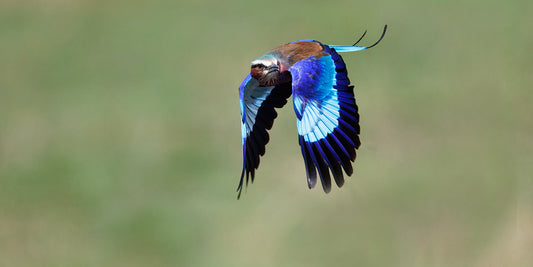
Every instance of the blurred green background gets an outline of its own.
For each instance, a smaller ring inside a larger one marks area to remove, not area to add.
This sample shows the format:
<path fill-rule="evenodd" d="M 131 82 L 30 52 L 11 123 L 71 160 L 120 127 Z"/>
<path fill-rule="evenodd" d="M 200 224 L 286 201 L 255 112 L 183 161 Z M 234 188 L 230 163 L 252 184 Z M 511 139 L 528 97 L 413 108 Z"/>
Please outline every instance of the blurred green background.
<path fill-rule="evenodd" d="M 2 0 L 0 4 L 0 266 L 526 266 L 532 263 L 533 239 L 533 107 L 533 1 L 213 1 L 176 1 Z M 360 109 L 363 144 L 355 164 L 355 173 L 340 190 L 335 188 L 327 196 L 319 188 L 308 191 L 291 103 L 280 112 L 255 181 L 237 202 L 235 191 L 241 171 L 241 144 L 237 87 L 248 71 L 251 61 L 277 45 L 300 39 L 316 39 L 329 44 L 352 44 L 366 28 L 368 32 L 361 45 L 374 43 L 387 23 L 390 28 L 382 44 L 366 52 L 344 54 Z"/>

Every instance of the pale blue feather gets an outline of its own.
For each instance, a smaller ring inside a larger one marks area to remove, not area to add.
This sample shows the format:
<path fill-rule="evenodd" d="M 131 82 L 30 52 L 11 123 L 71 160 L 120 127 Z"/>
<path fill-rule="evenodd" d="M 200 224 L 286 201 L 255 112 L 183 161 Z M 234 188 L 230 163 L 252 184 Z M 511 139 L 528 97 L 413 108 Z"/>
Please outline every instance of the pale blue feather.
<path fill-rule="evenodd" d="M 357 46 L 347 46 L 333 45 L 329 45 L 330 48 L 334 48 L 336 52 L 352 52 L 364 50 L 368 48 L 369 47 Z"/>

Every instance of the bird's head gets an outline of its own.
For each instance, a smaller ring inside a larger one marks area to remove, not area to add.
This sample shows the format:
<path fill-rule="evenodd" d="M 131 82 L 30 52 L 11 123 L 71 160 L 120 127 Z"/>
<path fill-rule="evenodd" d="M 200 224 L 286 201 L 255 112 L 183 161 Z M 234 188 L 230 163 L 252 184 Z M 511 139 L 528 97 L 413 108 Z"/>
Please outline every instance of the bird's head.
<path fill-rule="evenodd" d="M 257 80 L 261 86 L 272 86 L 278 84 L 279 80 L 280 68 L 280 64 L 278 60 L 274 55 L 267 54 L 251 62 L 251 70 L 250 72 L 251 76 Z"/>

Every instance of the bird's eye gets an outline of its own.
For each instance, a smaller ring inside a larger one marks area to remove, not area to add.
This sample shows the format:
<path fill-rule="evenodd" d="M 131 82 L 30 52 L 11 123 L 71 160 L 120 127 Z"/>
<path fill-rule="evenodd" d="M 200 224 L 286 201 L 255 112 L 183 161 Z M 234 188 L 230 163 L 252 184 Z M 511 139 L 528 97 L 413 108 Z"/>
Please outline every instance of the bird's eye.
<path fill-rule="evenodd" d="M 265 67 L 263 64 L 259 63 L 257 64 L 252 65 L 252 68 L 257 68 L 261 69 Z"/>

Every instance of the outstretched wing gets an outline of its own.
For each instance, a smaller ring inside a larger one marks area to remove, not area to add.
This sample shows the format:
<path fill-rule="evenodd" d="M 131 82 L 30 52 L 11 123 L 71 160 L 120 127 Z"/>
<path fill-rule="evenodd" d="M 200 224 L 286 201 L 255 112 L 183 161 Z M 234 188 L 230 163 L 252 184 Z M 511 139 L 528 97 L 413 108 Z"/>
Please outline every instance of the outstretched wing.
<path fill-rule="evenodd" d="M 275 108 L 281 108 L 287 103 L 287 99 L 291 94 L 291 87 L 290 83 L 286 83 L 275 86 L 264 87 L 260 86 L 258 82 L 249 73 L 239 88 L 241 115 L 241 124 L 243 155 L 243 168 L 239 185 L 237 189 L 239 199 L 243 186 L 243 180 L 246 175 L 246 185 L 250 177 L 253 183 L 255 171 L 258 167 L 260 162 L 260 156 L 264 155 L 265 151 L 265 146 L 269 140 L 269 136 L 267 130 L 270 130 L 277 115 Z"/>
<path fill-rule="evenodd" d="M 351 163 L 355 160 L 356 150 L 360 145 L 360 140 L 358 136 L 360 131 L 358 109 L 354 98 L 353 89 L 348 78 L 345 64 L 340 56 L 331 48 L 326 45 L 322 45 L 324 50 L 322 54 L 304 59 L 294 64 L 289 70 L 292 75 L 293 99 L 297 120 L 297 126 L 299 134 L 299 141 L 305 163 L 309 188 L 313 188 L 317 181 L 317 170 L 322 182 L 323 189 L 327 194 L 331 189 L 330 170 L 338 187 L 344 184 L 343 170 L 349 177 L 353 172 Z"/>

